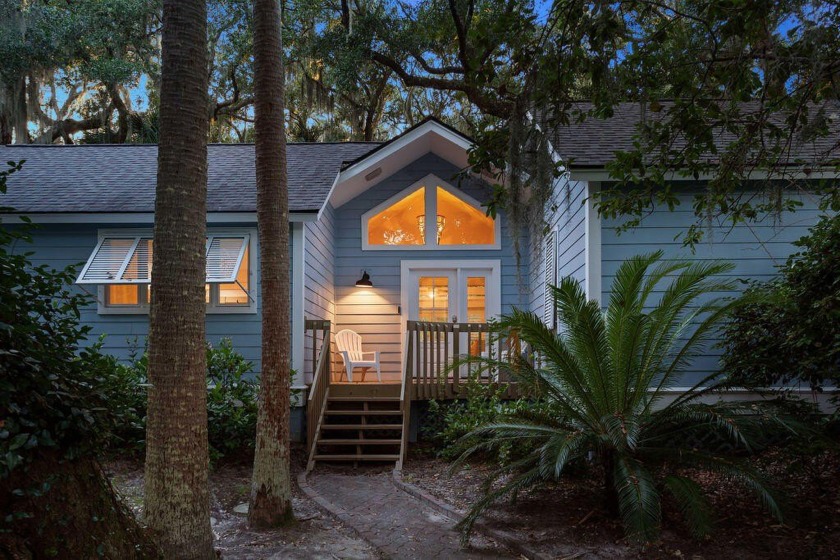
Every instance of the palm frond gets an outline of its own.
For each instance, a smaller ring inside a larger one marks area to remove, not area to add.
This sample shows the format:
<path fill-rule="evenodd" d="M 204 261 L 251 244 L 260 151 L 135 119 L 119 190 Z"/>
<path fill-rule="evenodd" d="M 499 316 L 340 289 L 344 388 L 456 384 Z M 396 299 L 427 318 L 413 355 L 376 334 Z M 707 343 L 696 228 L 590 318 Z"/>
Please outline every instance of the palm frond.
<path fill-rule="evenodd" d="M 677 503 L 680 511 L 689 529 L 695 537 L 701 538 L 709 534 L 713 527 L 711 506 L 698 483 L 684 476 L 671 475 L 664 478 L 664 484 Z"/>
<path fill-rule="evenodd" d="M 617 494 L 619 509 L 628 536 L 634 540 L 647 541 L 653 538 L 659 529 L 661 518 L 660 497 L 653 477 L 642 463 L 625 455 L 616 455 L 613 476 Z"/>

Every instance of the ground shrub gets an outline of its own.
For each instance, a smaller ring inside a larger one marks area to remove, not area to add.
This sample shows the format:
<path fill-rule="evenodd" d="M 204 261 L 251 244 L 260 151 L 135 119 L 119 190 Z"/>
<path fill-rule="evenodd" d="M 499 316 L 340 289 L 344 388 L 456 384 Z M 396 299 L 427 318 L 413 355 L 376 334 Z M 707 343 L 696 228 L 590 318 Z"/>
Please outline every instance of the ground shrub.
<path fill-rule="evenodd" d="M 425 419 L 420 429 L 420 437 L 434 445 L 438 456 L 447 459 L 455 459 L 468 449 L 479 443 L 481 437 L 473 434 L 480 427 L 503 421 L 516 412 L 540 407 L 540 403 L 526 399 L 504 400 L 507 385 L 502 383 L 497 385 L 483 383 L 473 375 L 464 382 L 464 399 L 449 401 L 430 401 Z M 524 446 L 512 443 L 502 446 L 493 458 L 507 464 L 514 456 L 521 456 L 525 451 Z"/>
<path fill-rule="evenodd" d="M 795 243 L 802 250 L 790 257 L 780 269 L 778 278 L 768 282 L 751 284 L 744 294 L 744 304 L 738 308 L 725 328 L 723 367 L 737 383 L 752 387 L 773 387 L 803 381 L 819 392 L 826 386 L 840 386 L 840 257 L 840 216 L 825 217 L 804 237 Z"/>
<path fill-rule="evenodd" d="M 258 405 L 257 401 L 259 384 L 253 373 L 253 365 L 234 349 L 230 339 L 224 338 L 217 345 L 207 344 L 207 383 L 208 433 L 211 459 L 216 460 L 241 454 L 249 455 L 254 446 Z M 142 451 L 145 446 L 145 431 L 148 378 L 147 374 L 148 362 L 147 353 L 135 351 L 128 364 L 118 364 L 114 374 L 105 381 L 109 385 L 106 389 L 121 420 L 113 432 L 112 446 L 121 450 Z"/>

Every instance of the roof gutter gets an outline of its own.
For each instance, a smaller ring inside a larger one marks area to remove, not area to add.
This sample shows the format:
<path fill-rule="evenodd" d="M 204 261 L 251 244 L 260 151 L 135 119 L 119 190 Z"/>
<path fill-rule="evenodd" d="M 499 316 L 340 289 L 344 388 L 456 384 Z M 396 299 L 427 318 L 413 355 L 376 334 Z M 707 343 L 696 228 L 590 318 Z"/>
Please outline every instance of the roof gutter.
<path fill-rule="evenodd" d="M 781 169 L 774 172 L 769 172 L 765 170 L 755 170 L 746 175 L 745 180 L 757 180 L 778 179 L 803 180 L 840 179 L 840 171 L 832 168 L 821 168 L 807 171 L 801 169 L 788 171 Z M 579 181 L 618 182 L 616 178 L 612 176 L 607 169 L 602 166 L 581 167 L 569 166 L 570 179 Z M 703 173 L 696 176 L 688 176 L 676 171 L 670 171 L 664 174 L 665 180 L 673 182 L 683 182 L 706 181 L 713 179 L 715 175 L 711 173 Z"/>
<path fill-rule="evenodd" d="M 110 212 L 106 213 L 62 212 L 16 212 L 0 214 L 0 221 L 4 221 L 8 224 L 7 218 L 15 218 L 26 217 L 34 223 L 47 224 L 78 223 L 91 224 L 137 224 L 154 223 L 154 212 Z M 211 224 L 230 223 L 257 223 L 256 212 L 207 212 L 207 223 Z M 289 216 L 289 223 L 312 222 L 317 220 L 319 215 L 318 210 L 291 212 Z"/>

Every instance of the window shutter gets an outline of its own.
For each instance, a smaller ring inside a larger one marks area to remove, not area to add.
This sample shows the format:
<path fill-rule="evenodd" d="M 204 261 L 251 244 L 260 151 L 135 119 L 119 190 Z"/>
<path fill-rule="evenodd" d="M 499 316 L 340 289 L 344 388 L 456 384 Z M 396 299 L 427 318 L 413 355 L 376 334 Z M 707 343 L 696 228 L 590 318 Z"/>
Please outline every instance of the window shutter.
<path fill-rule="evenodd" d="M 85 265 L 77 281 L 78 284 L 105 284 L 122 283 L 120 280 L 140 240 L 140 237 L 106 237 L 100 241 Z"/>
<path fill-rule="evenodd" d="M 234 283 L 243 258 L 249 236 L 212 236 L 208 238 L 206 266 L 206 282 L 211 283 Z"/>
<path fill-rule="evenodd" d="M 146 238 L 141 238 L 129 260 L 128 264 L 123 273 L 121 279 L 128 282 L 151 283 L 152 254 L 152 238 Z"/>
<path fill-rule="evenodd" d="M 555 308 L 552 293 L 551 286 L 556 283 L 556 231 L 552 231 L 546 235 L 543 248 L 544 282 L 543 321 L 549 328 L 554 328 L 555 324 Z"/>
<path fill-rule="evenodd" d="M 110 236 L 102 238 L 90 256 L 76 282 L 80 284 L 149 284 L 151 279 L 153 239 L 147 236 Z M 211 283 L 234 283 L 243 260 L 249 237 L 248 235 L 234 236 L 208 236 L 206 246 L 206 282 Z"/>

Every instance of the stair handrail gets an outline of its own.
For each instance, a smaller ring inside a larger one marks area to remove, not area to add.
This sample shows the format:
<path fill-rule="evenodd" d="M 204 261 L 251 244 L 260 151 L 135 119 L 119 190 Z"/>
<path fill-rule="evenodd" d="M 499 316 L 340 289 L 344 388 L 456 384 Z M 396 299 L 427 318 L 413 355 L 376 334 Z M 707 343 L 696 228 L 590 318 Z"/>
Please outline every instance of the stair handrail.
<path fill-rule="evenodd" d="M 317 361 L 314 368 L 312 384 L 310 386 L 307 402 L 307 442 L 310 458 L 315 450 L 315 440 L 318 428 L 327 400 L 331 378 L 331 362 L 330 358 L 331 352 L 331 323 L 327 321 L 308 321 L 308 326 L 312 324 L 313 336 L 313 347 L 316 342 L 315 330 L 323 330 L 322 342 Z"/>
<path fill-rule="evenodd" d="M 413 342 L 410 329 L 406 329 L 404 346 L 405 352 L 400 399 L 400 409 L 402 412 L 402 431 L 399 458 L 395 467 L 397 471 L 401 471 L 404 462 L 407 456 L 410 424 L 410 419 L 411 403 L 413 395 L 413 383 L 414 383 L 412 366 Z"/>

